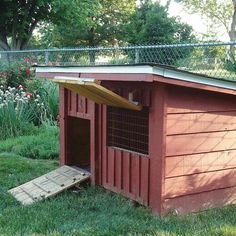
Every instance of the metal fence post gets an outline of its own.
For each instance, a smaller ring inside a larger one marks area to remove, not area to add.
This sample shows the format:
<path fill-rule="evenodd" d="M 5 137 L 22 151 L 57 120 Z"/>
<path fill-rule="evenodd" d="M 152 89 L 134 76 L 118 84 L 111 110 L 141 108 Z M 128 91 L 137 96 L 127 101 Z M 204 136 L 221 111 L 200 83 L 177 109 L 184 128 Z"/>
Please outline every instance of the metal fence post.
<path fill-rule="evenodd" d="M 138 64 L 140 60 L 139 59 L 139 52 L 140 52 L 139 48 L 135 48 L 135 64 Z"/>
<path fill-rule="evenodd" d="M 48 65 L 49 61 L 49 51 L 45 51 L 45 65 Z"/>

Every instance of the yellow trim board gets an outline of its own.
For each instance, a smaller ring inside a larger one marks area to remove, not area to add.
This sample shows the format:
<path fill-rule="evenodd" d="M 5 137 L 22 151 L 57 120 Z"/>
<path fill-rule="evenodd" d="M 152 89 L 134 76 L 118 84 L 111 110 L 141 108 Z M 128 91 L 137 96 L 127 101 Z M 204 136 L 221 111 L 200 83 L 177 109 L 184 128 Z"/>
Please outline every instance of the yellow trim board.
<path fill-rule="evenodd" d="M 65 77 L 55 77 L 52 81 L 57 83 L 68 89 L 85 97 L 99 104 L 105 104 L 111 106 L 119 107 L 134 110 L 139 110 L 143 109 L 141 105 L 137 105 L 124 98 L 119 95 L 100 85 L 100 81 L 99 81 L 92 79 L 85 78 Z"/>

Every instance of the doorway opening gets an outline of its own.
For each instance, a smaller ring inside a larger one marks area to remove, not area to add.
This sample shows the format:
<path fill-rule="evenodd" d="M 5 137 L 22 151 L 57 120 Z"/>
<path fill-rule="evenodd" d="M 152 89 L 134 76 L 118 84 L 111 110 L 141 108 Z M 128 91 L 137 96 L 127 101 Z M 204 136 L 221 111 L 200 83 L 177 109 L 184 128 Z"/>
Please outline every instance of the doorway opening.
<path fill-rule="evenodd" d="M 69 165 L 73 165 L 90 172 L 90 124 L 90 120 L 83 119 L 74 117 L 69 117 L 68 122 L 68 130 L 67 151 L 68 149 L 67 156 L 67 164 Z"/>

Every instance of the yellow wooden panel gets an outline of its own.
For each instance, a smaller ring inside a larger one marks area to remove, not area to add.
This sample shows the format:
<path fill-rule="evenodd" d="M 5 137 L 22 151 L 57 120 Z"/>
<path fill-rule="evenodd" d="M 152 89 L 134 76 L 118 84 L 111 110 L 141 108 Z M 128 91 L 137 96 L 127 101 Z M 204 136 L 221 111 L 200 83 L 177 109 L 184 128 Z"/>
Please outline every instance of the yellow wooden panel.
<path fill-rule="evenodd" d="M 89 99 L 99 104 L 105 104 L 111 106 L 119 107 L 128 109 L 137 110 L 141 110 L 143 106 L 137 105 L 135 104 L 115 93 L 104 87 L 100 85 L 100 82 L 92 79 L 75 78 L 71 77 L 54 77 L 56 78 L 51 81 L 58 83 L 64 87 Z"/>
<path fill-rule="evenodd" d="M 80 85 L 75 85 L 64 83 L 58 83 L 60 84 L 64 87 L 68 89 L 85 97 L 99 104 L 106 104 L 112 106 L 116 105 L 112 103 L 107 99 L 102 97 L 101 97 L 90 91 L 85 87 Z"/>

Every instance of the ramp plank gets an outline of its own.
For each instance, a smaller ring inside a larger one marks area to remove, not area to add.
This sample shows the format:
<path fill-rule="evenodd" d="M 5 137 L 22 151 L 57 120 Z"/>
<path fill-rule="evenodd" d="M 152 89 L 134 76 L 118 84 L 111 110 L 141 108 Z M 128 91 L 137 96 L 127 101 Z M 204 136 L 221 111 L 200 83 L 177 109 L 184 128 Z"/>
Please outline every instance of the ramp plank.
<path fill-rule="evenodd" d="M 17 187 L 13 188 L 8 191 L 10 193 L 20 202 L 24 205 L 28 205 L 41 200 L 54 196 L 59 193 L 86 180 L 90 177 L 90 173 L 77 167 L 63 166 L 42 176 L 28 182 Z"/>

